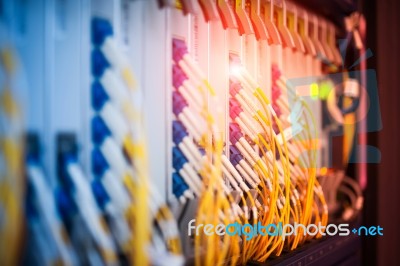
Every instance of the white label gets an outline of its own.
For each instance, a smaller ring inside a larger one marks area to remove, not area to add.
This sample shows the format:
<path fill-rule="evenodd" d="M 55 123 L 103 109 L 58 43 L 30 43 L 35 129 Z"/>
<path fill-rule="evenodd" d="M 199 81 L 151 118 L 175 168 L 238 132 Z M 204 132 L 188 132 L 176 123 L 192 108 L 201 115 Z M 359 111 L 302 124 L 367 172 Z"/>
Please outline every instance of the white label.
<path fill-rule="evenodd" d="M 345 83 L 344 90 L 344 94 L 349 97 L 359 97 L 359 84 L 357 80 L 355 79 L 348 79 Z"/>
<path fill-rule="evenodd" d="M 285 141 L 289 141 L 290 140 L 302 131 L 302 127 L 298 124 L 295 124 L 290 127 L 285 129 L 283 132 L 285 139 Z M 280 145 L 283 145 L 283 140 L 282 133 L 281 133 L 277 135 L 277 139 Z"/>

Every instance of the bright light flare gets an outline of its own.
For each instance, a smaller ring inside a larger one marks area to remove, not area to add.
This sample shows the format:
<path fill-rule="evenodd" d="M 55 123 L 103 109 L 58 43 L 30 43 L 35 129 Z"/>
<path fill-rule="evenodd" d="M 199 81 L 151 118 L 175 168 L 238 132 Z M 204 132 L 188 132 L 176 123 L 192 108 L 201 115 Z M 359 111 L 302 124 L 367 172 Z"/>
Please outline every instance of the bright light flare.
<path fill-rule="evenodd" d="M 241 73 L 241 69 L 240 65 L 234 64 L 230 64 L 230 75 L 237 76 L 239 76 Z"/>

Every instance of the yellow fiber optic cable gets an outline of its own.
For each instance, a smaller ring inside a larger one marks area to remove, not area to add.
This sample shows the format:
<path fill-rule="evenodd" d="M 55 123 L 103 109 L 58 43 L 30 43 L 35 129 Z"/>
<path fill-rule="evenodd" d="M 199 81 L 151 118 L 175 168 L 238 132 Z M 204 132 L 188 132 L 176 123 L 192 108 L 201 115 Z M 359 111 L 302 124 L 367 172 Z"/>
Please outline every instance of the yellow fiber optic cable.
<path fill-rule="evenodd" d="M 134 200 L 134 204 L 130 212 L 127 212 L 133 232 L 132 242 L 133 252 L 132 259 L 134 265 L 149 265 L 149 258 L 147 252 L 147 248 L 150 242 L 150 216 L 148 210 L 149 199 L 150 194 L 148 190 L 148 172 L 147 151 L 141 111 L 141 106 L 135 106 L 126 99 L 113 99 L 122 103 L 122 110 L 129 125 L 133 125 L 130 129 L 131 135 L 126 135 L 122 141 L 123 147 L 135 172 L 135 176 L 127 176 L 123 179 Z M 123 68 L 122 75 L 124 80 L 131 93 L 133 98 L 141 97 L 139 91 L 135 86 L 134 77 L 129 68 Z M 167 240 L 167 245 L 173 254 L 181 254 L 179 237 Z M 168 222 L 173 217 L 166 205 L 159 206 L 159 215 L 156 215 L 156 219 L 164 219 Z M 140 103 L 140 100 L 134 102 Z"/>
<path fill-rule="evenodd" d="M 9 265 L 14 265 L 18 263 L 18 252 L 20 248 L 20 243 L 22 235 L 23 209 L 24 178 L 23 171 L 23 159 L 22 122 L 22 114 L 12 92 L 12 87 L 14 75 L 17 70 L 15 55 L 11 49 L 7 47 L 0 50 L 0 66 L 4 69 L 5 75 L 5 83 L 0 85 L 2 90 L 0 94 L 0 114 L 1 124 L 7 125 L 0 130 L 0 150 L 1 154 L 0 159 L 4 159 L 4 172 L 0 172 L 0 212 L 2 212 L 2 219 L 0 229 L 0 264 Z"/>
<path fill-rule="evenodd" d="M 266 101 L 264 100 L 263 100 L 264 102 Z"/>

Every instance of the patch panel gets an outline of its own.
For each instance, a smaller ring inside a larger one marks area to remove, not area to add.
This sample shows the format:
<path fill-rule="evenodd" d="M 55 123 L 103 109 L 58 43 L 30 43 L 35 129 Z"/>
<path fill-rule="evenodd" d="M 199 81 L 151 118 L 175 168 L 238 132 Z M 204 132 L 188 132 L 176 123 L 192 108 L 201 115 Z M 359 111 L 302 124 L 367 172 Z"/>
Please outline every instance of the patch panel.
<path fill-rule="evenodd" d="M 200 234 L 189 238 L 187 224 L 194 218 L 197 224 L 232 224 L 315 223 L 328 224 L 328 210 L 340 210 L 335 198 L 337 192 L 345 194 L 350 205 L 340 217 L 349 221 L 359 213 L 362 203 L 361 193 L 348 178 L 328 168 L 328 155 L 333 148 L 328 146 L 329 129 L 333 122 L 326 117 L 337 98 L 322 95 L 322 84 L 326 79 L 328 71 L 339 71 L 340 55 L 335 45 L 335 26 L 325 19 L 295 3 L 283 0 L 186 0 L 168 1 L 82 0 L 73 3 L 53 0 L 37 2 L 28 0 L 24 3 L 9 4 L 9 13 L 33 10 L 5 26 L 10 29 L 27 71 L 28 86 L 21 90 L 30 106 L 22 100 L 23 111 L 27 116 L 26 130 L 33 135 L 28 141 L 27 171 L 28 179 L 27 197 L 34 200 L 27 203 L 29 233 L 32 237 L 27 258 L 48 263 L 62 261 L 67 264 L 110 265 L 120 264 L 147 265 L 182 265 L 185 259 L 197 265 L 267 263 L 323 236 L 301 234 L 284 238 L 277 236 L 246 238 L 241 235 L 223 236 Z M 356 81 L 347 78 L 347 112 L 352 114 L 357 110 Z M 310 256 L 290 263 L 310 263 Z M 47 252 L 41 237 L 53 245 Z M 50 207 L 47 212 L 44 208 L 46 198 Z M 346 155 L 351 147 L 347 138 Z M 332 82 L 330 92 L 338 87 Z M 43 148 L 37 149 L 39 139 Z M 25 31 L 18 27 L 27 24 Z M 336 183 L 326 177 L 335 177 Z M 39 255 L 35 257 L 35 244 Z"/>

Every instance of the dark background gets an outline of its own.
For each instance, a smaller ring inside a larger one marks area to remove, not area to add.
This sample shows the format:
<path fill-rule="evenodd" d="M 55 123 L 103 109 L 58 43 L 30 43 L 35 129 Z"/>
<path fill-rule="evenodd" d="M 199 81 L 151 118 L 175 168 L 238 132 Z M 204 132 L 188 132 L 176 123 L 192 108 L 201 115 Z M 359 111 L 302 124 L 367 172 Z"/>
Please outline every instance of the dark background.
<path fill-rule="evenodd" d="M 363 226 L 378 225 L 384 228 L 384 237 L 363 237 L 362 242 L 362 265 L 400 265 L 400 228 L 400 141 L 400 54 L 400 1 L 392 0 L 334 0 L 330 1 L 316 0 L 300 0 L 296 2 L 332 20 L 338 26 L 343 28 L 343 17 L 359 9 L 365 16 L 367 23 L 365 46 L 373 51 L 373 56 L 367 60 L 367 69 L 375 69 L 377 74 L 380 109 L 383 128 L 378 132 L 371 132 L 367 133 L 368 144 L 378 148 L 381 153 L 381 162 L 377 164 L 368 164 L 368 185 L 364 193 Z M 348 171 L 355 172 L 356 165 L 350 165 Z"/>
<path fill-rule="evenodd" d="M 399 65 L 400 59 L 400 31 L 399 27 L 400 21 L 400 2 L 395 0 L 381 1 L 364 1 L 365 11 L 367 15 L 368 29 L 367 44 L 372 47 L 377 51 L 373 61 L 371 59 L 371 67 L 376 67 L 378 75 L 378 79 L 380 102 L 383 124 L 383 129 L 377 134 L 371 134 L 369 137 L 371 144 L 377 144 L 381 151 L 382 155 L 382 159 L 380 164 L 376 166 L 370 166 L 369 179 L 374 187 L 370 191 L 375 190 L 377 194 L 376 203 L 374 209 L 373 199 L 369 199 L 368 204 L 373 205 L 370 207 L 366 206 L 366 221 L 375 222 L 381 225 L 384 229 L 384 236 L 377 239 L 376 243 L 371 244 L 377 251 L 375 259 L 372 255 L 370 260 L 374 260 L 380 265 L 400 265 L 400 246 L 397 241 L 400 239 L 400 231 L 399 227 L 400 223 L 400 157 L 398 153 L 400 149 L 399 135 L 400 113 L 400 69 Z M 370 218 L 376 213 L 376 221 Z M 369 258 L 368 253 L 366 257 Z"/>

